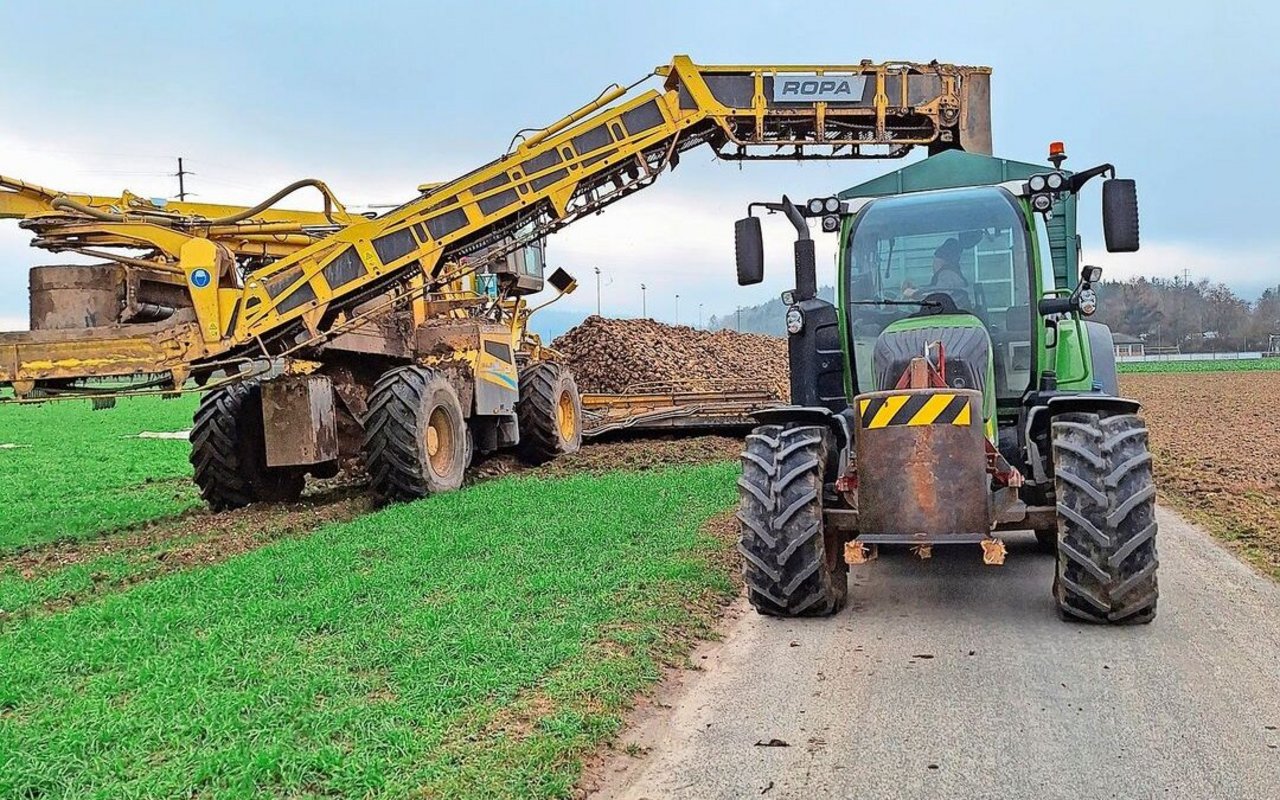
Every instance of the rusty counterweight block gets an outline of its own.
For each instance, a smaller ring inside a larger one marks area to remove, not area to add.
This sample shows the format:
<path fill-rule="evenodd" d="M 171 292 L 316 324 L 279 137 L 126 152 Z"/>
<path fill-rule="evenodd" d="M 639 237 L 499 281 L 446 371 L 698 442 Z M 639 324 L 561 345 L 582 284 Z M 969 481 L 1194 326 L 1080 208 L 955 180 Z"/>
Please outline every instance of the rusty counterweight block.
<path fill-rule="evenodd" d="M 991 536 L 990 488 L 982 416 L 982 395 L 979 391 L 948 389 L 915 389 L 866 393 L 855 398 L 859 424 L 856 440 L 858 487 L 859 541 L 870 543 L 976 543 Z"/>

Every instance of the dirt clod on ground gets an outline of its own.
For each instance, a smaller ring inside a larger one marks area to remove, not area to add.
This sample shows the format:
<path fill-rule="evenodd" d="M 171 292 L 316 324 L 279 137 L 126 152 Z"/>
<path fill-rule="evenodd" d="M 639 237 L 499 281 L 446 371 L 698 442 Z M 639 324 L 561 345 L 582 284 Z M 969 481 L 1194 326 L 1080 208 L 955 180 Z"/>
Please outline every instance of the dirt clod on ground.
<path fill-rule="evenodd" d="M 789 396 L 789 375 L 786 341 L 781 338 L 723 330 L 712 332 L 684 326 L 673 326 L 646 319 L 610 319 L 594 315 L 553 341 L 552 346 L 567 356 L 579 388 L 584 391 L 619 392 L 647 385 L 676 386 L 700 391 L 723 388 L 768 390 L 781 400 Z"/>
<path fill-rule="evenodd" d="M 1137 374 L 1121 375 L 1121 392 L 1140 401 L 1149 427 L 1157 485 L 1161 495 L 1231 544 L 1254 564 L 1280 578 L 1280 437 L 1276 434 L 1275 397 L 1280 394 L 1280 372 L 1256 371 L 1252 372 Z"/>

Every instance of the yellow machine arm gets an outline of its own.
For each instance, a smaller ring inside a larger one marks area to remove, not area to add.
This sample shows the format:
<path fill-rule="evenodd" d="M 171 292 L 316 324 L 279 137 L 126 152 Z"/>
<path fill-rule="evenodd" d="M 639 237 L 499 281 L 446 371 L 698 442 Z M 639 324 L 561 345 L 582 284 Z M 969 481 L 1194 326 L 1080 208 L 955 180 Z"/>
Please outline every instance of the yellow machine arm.
<path fill-rule="evenodd" d="M 196 320 L 143 334 L 128 350 L 130 356 L 113 365 L 109 354 L 53 369 L 50 345 L 0 337 L 0 383 L 13 383 L 20 393 L 38 378 L 169 371 L 176 381 L 234 360 L 287 355 L 322 343 L 368 321 L 370 300 L 388 297 L 378 309 L 391 309 L 479 267 L 469 256 L 497 259 L 652 183 L 690 148 L 707 144 L 722 159 L 899 158 L 916 146 L 990 153 L 989 68 L 937 64 L 863 62 L 857 65 L 703 66 L 679 55 L 655 72 L 664 86 L 623 101 L 628 89 L 619 87 L 525 139 L 506 154 L 457 179 L 425 188 L 422 196 L 376 219 L 355 222 L 240 279 L 230 266 L 236 253 L 213 239 L 190 240 L 178 248 L 178 263 L 193 301 Z"/>
<path fill-rule="evenodd" d="M 149 267 L 177 266 L 182 245 L 193 238 L 208 238 L 225 245 L 236 258 L 280 258 L 306 246 L 343 227 L 369 218 L 348 212 L 323 182 L 316 180 L 297 181 L 254 207 L 143 198 L 127 191 L 116 198 L 61 192 L 0 174 L 0 219 L 16 219 L 36 236 L 31 245 L 54 252 L 73 252 L 129 263 L 145 260 Z M 303 187 L 314 187 L 324 199 L 324 210 L 316 212 L 274 208 L 275 203 Z M 141 259 L 119 255 L 120 248 L 145 251 Z M 106 247 L 107 251 L 91 250 Z"/>

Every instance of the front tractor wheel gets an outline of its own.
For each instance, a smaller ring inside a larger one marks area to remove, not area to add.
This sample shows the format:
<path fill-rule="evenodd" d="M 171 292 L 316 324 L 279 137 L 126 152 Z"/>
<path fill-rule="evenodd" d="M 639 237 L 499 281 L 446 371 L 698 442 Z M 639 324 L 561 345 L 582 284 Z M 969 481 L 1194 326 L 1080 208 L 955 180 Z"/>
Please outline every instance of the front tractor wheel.
<path fill-rule="evenodd" d="M 370 394 L 368 414 L 365 423 L 365 458 L 372 489 L 387 501 L 408 501 L 461 487 L 470 453 L 468 428 L 457 393 L 445 374 L 416 364 L 390 370 L 381 377 Z"/>
<path fill-rule="evenodd" d="M 829 615 L 841 610 L 847 598 L 847 568 L 839 541 L 825 535 L 823 520 L 823 490 L 829 447 L 829 432 L 823 428 L 811 426 L 785 428 L 775 425 L 759 426 L 747 436 L 740 487 L 740 536 L 739 549 L 744 559 L 743 574 L 751 604 L 761 614 L 784 617 Z"/>
<path fill-rule="evenodd" d="M 1058 524 L 1057 565 L 1054 594 L 1063 618 L 1101 624 L 1144 624 L 1155 618 L 1158 595 L 1155 502 L 1155 491 L 1146 425 L 1135 414 L 1103 415 L 1088 413 L 1064 413 L 1054 418 L 1052 429 Z"/>
<path fill-rule="evenodd" d="M 520 376 L 520 394 L 517 406 L 519 433 L 518 456 L 525 462 L 534 465 L 541 465 L 559 456 L 575 452 L 582 446 L 582 414 L 581 399 L 571 372 L 563 366 L 552 362 L 541 362 L 527 367 Z"/>
<path fill-rule="evenodd" d="M 240 508 L 255 502 L 292 502 L 300 498 L 305 482 L 304 472 L 296 468 L 267 466 L 262 411 L 262 388 L 257 382 L 243 382 L 211 391 L 202 397 L 195 414 L 190 437 L 192 448 L 190 459 L 194 469 L 194 478 L 202 497 L 214 512 Z"/>

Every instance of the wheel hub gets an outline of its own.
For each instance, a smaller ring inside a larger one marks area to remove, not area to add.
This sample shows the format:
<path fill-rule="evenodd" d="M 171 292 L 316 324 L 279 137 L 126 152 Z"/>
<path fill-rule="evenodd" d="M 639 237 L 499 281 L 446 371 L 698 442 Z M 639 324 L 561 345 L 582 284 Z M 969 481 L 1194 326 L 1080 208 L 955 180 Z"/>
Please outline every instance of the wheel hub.
<path fill-rule="evenodd" d="M 450 474 L 455 456 L 454 449 L 454 433 L 446 408 L 438 407 L 430 414 L 426 431 L 426 449 L 430 467 L 435 474 L 443 476 Z"/>
<path fill-rule="evenodd" d="M 556 409 L 556 422 L 561 437 L 566 441 L 570 441 L 574 439 L 577 429 L 577 415 L 572 396 L 570 392 L 566 391 L 560 395 Z"/>

